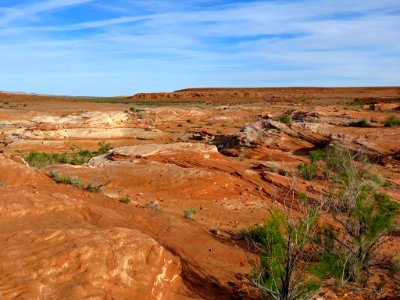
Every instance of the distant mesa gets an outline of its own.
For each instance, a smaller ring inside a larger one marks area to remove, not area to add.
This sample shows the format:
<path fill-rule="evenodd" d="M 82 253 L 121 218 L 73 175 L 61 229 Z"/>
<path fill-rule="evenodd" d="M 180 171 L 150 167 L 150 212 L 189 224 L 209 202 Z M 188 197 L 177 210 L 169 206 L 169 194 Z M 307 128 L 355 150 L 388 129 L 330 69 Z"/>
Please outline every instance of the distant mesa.
<path fill-rule="evenodd" d="M 329 100 L 356 100 L 362 103 L 374 103 L 391 102 L 395 99 L 400 98 L 400 87 L 365 87 L 343 88 L 290 87 L 288 88 L 193 88 L 178 90 L 173 92 L 151 93 L 140 93 L 127 98 L 137 101 L 153 101 L 169 102 L 173 101 L 182 102 L 202 102 L 241 103 L 246 102 L 250 103 L 255 102 L 290 102 L 300 100 L 314 100 L 318 99 Z"/>

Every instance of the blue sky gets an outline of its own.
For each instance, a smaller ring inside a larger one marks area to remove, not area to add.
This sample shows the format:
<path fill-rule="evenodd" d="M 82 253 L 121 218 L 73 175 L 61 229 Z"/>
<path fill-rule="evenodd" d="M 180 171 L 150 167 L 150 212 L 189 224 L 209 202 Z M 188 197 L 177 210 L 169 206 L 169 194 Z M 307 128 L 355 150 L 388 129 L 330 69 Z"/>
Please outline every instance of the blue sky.
<path fill-rule="evenodd" d="M 134 0 L 6 0 L 0 2 L 0 90 L 55 94 L 82 95 L 130 95 L 138 92 L 157 91 L 169 91 L 190 87 L 261 87 L 284 86 L 375 86 L 400 85 L 400 0 L 271 0 L 267 1 L 201 0 L 174 1 Z"/>

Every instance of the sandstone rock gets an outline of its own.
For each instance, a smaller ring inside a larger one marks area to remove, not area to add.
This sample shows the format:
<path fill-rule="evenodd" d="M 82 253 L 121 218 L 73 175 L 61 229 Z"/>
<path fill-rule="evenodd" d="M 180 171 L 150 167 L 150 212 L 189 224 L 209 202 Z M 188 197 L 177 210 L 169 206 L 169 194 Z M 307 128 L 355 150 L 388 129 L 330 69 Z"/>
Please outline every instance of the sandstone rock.
<path fill-rule="evenodd" d="M 162 155 L 171 155 L 180 152 L 191 152 L 205 154 L 218 153 L 216 146 L 196 143 L 177 143 L 173 144 L 146 144 L 134 146 L 128 146 L 120 147 L 115 149 L 111 152 L 111 156 L 124 157 L 143 157 L 155 155 L 157 154 Z"/>
<path fill-rule="evenodd" d="M 109 297 L 116 299 L 161 299 L 166 292 L 166 287 L 179 275 L 179 267 L 172 255 L 150 238 L 136 230 L 120 228 L 106 229 L 71 229 L 57 230 L 51 229 L 27 230 L 15 232 L 0 233 L 0 255 L 9 259 L 0 261 L 0 270 L 3 270 L 0 279 L 0 295 L 3 299 L 8 298 L 34 298 L 73 299 L 90 297 L 96 299 L 102 299 Z"/>
<path fill-rule="evenodd" d="M 0 299 L 76 299 L 80 298 L 103 299 L 169 299 L 168 291 L 175 280 L 180 278 L 180 261 L 150 237 L 136 229 L 121 227 L 122 219 L 111 210 L 97 206 L 87 201 L 87 197 L 73 187 L 55 185 L 45 174 L 0 155 L 0 233 L 0 256 L 7 259 L 0 260 Z"/>
<path fill-rule="evenodd" d="M 378 111 L 393 110 L 398 110 L 400 109 L 400 105 L 393 103 L 379 103 L 375 104 L 371 104 L 368 108 L 372 110 Z"/>

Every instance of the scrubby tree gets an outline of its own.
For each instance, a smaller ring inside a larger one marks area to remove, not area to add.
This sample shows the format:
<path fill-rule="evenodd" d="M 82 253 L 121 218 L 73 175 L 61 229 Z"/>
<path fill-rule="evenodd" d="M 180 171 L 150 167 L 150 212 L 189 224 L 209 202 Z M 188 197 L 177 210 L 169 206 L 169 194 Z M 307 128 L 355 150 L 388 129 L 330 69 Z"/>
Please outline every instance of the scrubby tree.
<path fill-rule="evenodd" d="M 313 251 L 312 246 L 313 240 L 318 230 L 318 221 L 320 214 L 320 206 L 309 206 L 304 202 L 305 198 L 301 196 L 302 200 L 296 199 L 292 193 L 292 200 L 285 204 L 285 208 L 283 213 L 276 210 L 271 211 L 271 215 L 264 225 L 258 226 L 246 233 L 246 237 L 255 247 L 259 254 L 259 260 L 251 262 L 252 268 L 251 282 L 258 290 L 262 298 L 270 298 L 282 300 L 303 299 L 307 299 L 319 286 L 317 282 L 305 274 L 308 265 L 313 258 Z M 294 206 L 301 210 L 303 214 L 301 217 L 295 216 L 292 210 Z"/>
<path fill-rule="evenodd" d="M 377 191 L 379 187 L 376 182 L 369 180 L 368 163 L 364 155 L 358 153 L 354 154 L 343 148 L 334 146 L 327 149 L 326 162 L 330 170 L 333 171 L 331 196 L 328 203 L 331 214 L 336 224 L 323 230 L 322 234 L 324 242 L 325 252 L 320 255 L 320 270 L 326 268 L 327 273 L 341 278 L 342 282 L 349 280 L 358 280 L 362 278 L 363 273 L 368 271 L 376 254 L 376 250 L 382 237 L 392 228 L 394 219 L 400 212 L 399 204 L 391 200 L 388 196 Z"/>

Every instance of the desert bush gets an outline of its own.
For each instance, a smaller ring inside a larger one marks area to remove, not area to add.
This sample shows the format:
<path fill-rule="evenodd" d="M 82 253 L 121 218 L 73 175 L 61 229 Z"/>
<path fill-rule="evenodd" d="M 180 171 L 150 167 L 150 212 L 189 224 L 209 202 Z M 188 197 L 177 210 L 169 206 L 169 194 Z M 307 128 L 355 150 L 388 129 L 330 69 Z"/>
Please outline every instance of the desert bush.
<path fill-rule="evenodd" d="M 291 115 L 287 114 L 282 114 L 282 115 L 275 117 L 274 120 L 285 124 L 288 125 L 290 125 L 292 123 L 292 119 Z"/>
<path fill-rule="evenodd" d="M 50 170 L 49 174 L 47 175 L 57 183 L 72 185 L 77 187 L 81 187 L 81 182 L 79 178 L 80 177 L 60 177 L 59 172 L 55 170 Z"/>
<path fill-rule="evenodd" d="M 329 270 L 330 275 L 338 276 L 338 267 L 341 271 L 340 277 L 342 282 L 349 280 L 358 281 L 368 269 L 376 255 L 376 250 L 382 237 L 394 226 L 394 218 L 400 213 L 400 205 L 392 200 L 385 194 L 377 193 L 378 183 L 371 184 L 367 164 L 361 154 L 353 154 L 349 151 L 337 146 L 333 146 L 328 149 L 326 157 L 327 165 L 334 173 L 334 180 L 331 184 L 331 197 L 327 202 L 330 208 L 331 216 L 335 220 L 339 230 L 338 234 L 331 234 L 335 230 L 331 228 L 326 229 L 322 234 L 326 244 L 330 244 L 329 248 L 325 247 L 325 254 L 320 257 L 319 265 L 327 268 L 331 265 L 333 269 Z"/>
<path fill-rule="evenodd" d="M 316 149 L 309 152 L 309 157 L 312 163 L 315 163 L 324 159 L 325 157 L 325 151 L 320 149 Z"/>
<path fill-rule="evenodd" d="M 137 118 L 141 120 L 144 118 L 144 111 L 145 110 L 134 107 L 132 107 L 128 109 L 127 113 L 136 115 Z"/>
<path fill-rule="evenodd" d="M 395 116 L 391 116 L 387 118 L 384 124 L 386 128 L 387 127 L 400 127 L 400 118 L 399 118 Z"/>
<path fill-rule="evenodd" d="M 139 109 L 135 107 L 130 107 L 128 111 L 128 112 L 133 113 L 139 113 L 145 111 L 143 109 Z"/>
<path fill-rule="evenodd" d="M 160 208 L 157 200 L 153 201 L 150 203 L 143 206 L 143 208 L 146 208 L 154 210 L 160 210 Z"/>
<path fill-rule="evenodd" d="M 278 170 L 278 174 L 282 176 L 286 176 L 287 175 L 287 171 L 284 169 L 281 168 Z"/>
<path fill-rule="evenodd" d="M 363 119 L 349 123 L 349 126 L 356 127 L 371 127 L 368 121 L 369 120 L 364 119 Z"/>
<path fill-rule="evenodd" d="M 377 173 L 371 173 L 367 175 L 367 179 L 368 179 L 380 186 L 386 186 L 387 184 L 386 180 L 379 174 Z"/>
<path fill-rule="evenodd" d="M 271 165 L 268 169 L 269 172 L 271 172 L 275 173 L 277 170 L 276 166 L 275 165 Z"/>
<path fill-rule="evenodd" d="M 109 143 L 104 142 L 106 141 L 102 141 L 98 143 L 98 151 L 95 153 L 98 155 L 106 154 L 107 152 L 113 148 L 113 146 Z"/>
<path fill-rule="evenodd" d="M 307 180 L 311 180 L 315 178 L 317 174 L 318 170 L 318 168 L 316 164 L 312 162 L 310 163 L 305 163 L 302 165 L 297 165 L 296 167 L 300 176 L 305 179 Z"/>
<path fill-rule="evenodd" d="M 89 184 L 85 186 L 84 189 L 85 190 L 92 193 L 99 193 L 101 191 L 101 187 L 102 186 L 93 184 Z"/>
<path fill-rule="evenodd" d="M 251 282 L 258 290 L 261 297 L 286 300 L 293 299 L 308 299 L 310 295 L 319 288 L 319 284 L 304 273 L 312 257 L 308 251 L 316 232 L 319 215 L 318 209 L 311 208 L 305 211 L 305 216 L 300 219 L 295 219 L 289 214 L 283 214 L 276 211 L 272 212 L 271 217 L 264 225 L 258 226 L 253 229 L 246 232 L 245 235 L 248 240 L 254 243 L 259 253 L 259 260 L 251 262 L 252 269 Z"/>
<path fill-rule="evenodd" d="M 308 122 L 313 123 L 319 123 L 320 121 L 320 119 L 316 117 L 308 116 L 307 116 L 305 120 Z"/>
<path fill-rule="evenodd" d="M 322 275 L 324 272 L 341 279 L 343 283 L 345 280 L 357 281 L 361 279 L 364 272 L 368 272 L 373 260 L 376 256 L 376 250 L 379 245 L 381 237 L 394 227 L 393 220 L 400 210 L 400 205 L 389 199 L 388 195 L 380 194 L 376 194 L 372 197 L 368 197 L 367 194 L 362 194 L 356 201 L 356 205 L 345 214 L 341 213 L 333 212 L 334 218 L 340 226 L 342 233 L 337 235 L 329 236 L 325 236 L 333 246 L 321 255 L 318 265 L 318 268 Z"/>
<path fill-rule="evenodd" d="M 400 261 L 397 261 L 393 263 L 390 269 L 391 272 L 394 273 L 400 274 Z"/>
<path fill-rule="evenodd" d="M 191 208 L 192 209 L 186 210 L 184 211 L 183 214 L 185 218 L 189 219 L 194 220 L 194 215 L 198 213 L 197 212 L 195 209 Z"/>
<path fill-rule="evenodd" d="M 296 167 L 298 171 L 298 173 L 302 178 L 307 180 L 311 180 L 315 178 L 318 172 L 318 168 L 317 163 L 318 162 L 325 159 L 325 151 L 320 149 L 316 149 L 309 152 L 309 157 L 311 161 L 310 163 L 305 163 L 301 165 L 297 165 Z"/>
<path fill-rule="evenodd" d="M 123 198 L 119 200 L 119 201 L 125 204 L 129 204 L 131 202 L 130 198 L 126 197 Z"/>
<path fill-rule="evenodd" d="M 306 203 L 308 199 L 307 193 L 302 191 L 298 192 L 298 195 L 297 195 L 299 199 L 302 203 Z"/>

